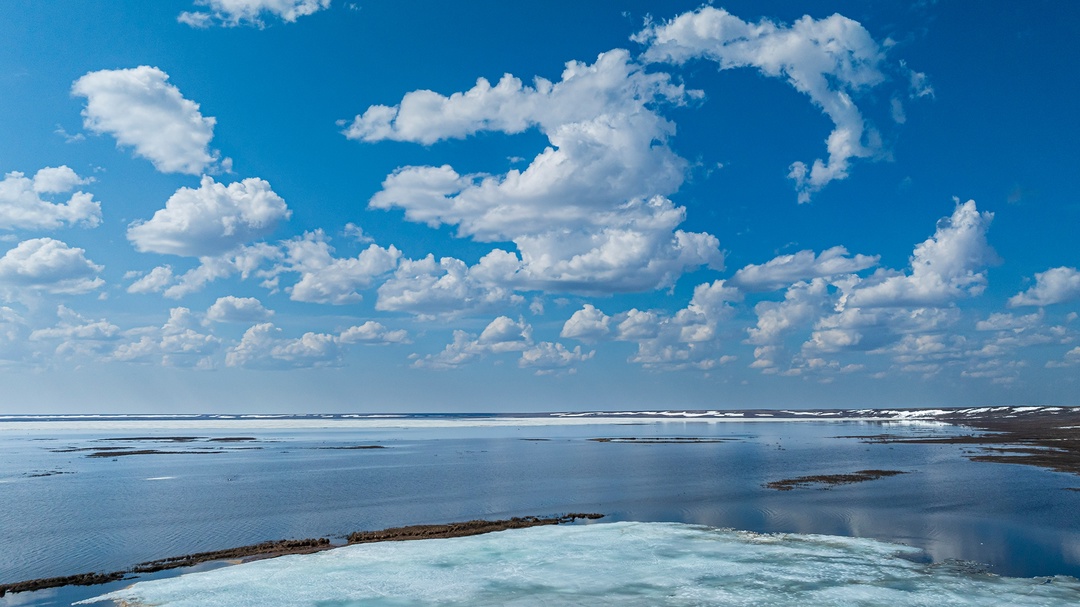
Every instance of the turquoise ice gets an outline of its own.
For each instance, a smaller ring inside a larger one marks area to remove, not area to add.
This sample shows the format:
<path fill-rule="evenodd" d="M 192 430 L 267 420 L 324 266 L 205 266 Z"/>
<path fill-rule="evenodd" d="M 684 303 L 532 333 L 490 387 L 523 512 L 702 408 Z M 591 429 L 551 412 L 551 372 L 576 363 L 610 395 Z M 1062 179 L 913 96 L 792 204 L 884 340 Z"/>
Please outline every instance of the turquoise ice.
<path fill-rule="evenodd" d="M 311 555 L 291 556 L 136 584 L 85 602 L 119 601 L 132 606 L 191 607 L 214 605 L 237 607 L 309 606 L 318 607 L 452 605 L 630 605 L 696 606 L 701 605 L 861 605 L 915 606 L 982 605 L 1080 605 L 1080 581 L 1069 577 L 1023 579 L 995 576 L 956 563 L 927 565 L 916 548 L 873 540 L 819 535 L 761 534 L 674 523 L 618 523 L 539 527 L 464 538 L 398 542 L 349 546 Z"/>

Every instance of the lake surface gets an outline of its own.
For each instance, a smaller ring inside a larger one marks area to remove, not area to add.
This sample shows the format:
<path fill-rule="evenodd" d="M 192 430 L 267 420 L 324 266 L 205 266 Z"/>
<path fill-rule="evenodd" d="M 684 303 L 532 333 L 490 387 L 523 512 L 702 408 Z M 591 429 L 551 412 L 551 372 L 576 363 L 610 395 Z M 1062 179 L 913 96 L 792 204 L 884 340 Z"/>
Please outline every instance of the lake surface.
<path fill-rule="evenodd" d="M 404 525 L 580 512 L 603 512 L 606 521 L 675 522 L 769 533 L 827 534 L 902 543 L 921 550 L 922 558 L 938 563 L 954 559 L 983 563 L 995 574 L 1018 577 L 1080 575 L 1080 494 L 1078 477 L 1029 466 L 971 462 L 963 456 L 973 447 L 953 444 L 879 444 L 846 437 L 863 435 L 938 436 L 971 433 L 968 429 L 934 423 L 819 420 L 642 419 L 407 416 L 387 418 L 144 419 L 132 420 L 0 420 L 0 583 L 88 572 L 122 570 L 142 561 L 286 538 L 328 537 L 342 540 L 350 532 Z M 907 473 L 857 484 L 778 491 L 764 487 L 767 482 L 808 475 L 843 474 L 866 469 L 898 470 Z M 17 594 L 0 599 L 0 605 L 48 605 L 98 595 L 112 587 Z M 110 450 L 153 453 L 95 457 Z M 640 440 L 598 442 L 596 438 Z"/>

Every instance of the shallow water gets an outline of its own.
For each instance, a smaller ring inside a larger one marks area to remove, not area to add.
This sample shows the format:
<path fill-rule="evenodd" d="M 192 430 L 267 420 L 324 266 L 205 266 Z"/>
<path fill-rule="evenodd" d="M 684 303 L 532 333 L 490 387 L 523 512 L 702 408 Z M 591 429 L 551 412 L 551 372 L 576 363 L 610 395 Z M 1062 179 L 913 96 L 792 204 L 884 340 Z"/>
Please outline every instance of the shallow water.
<path fill-rule="evenodd" d="M 286 420 L 217 420 L 0 424 L 0 583 L 86 572 L 121 570 L 141 561 L 285 538 L 342 537 L 353 531 L 401 525 L 574 512 L 602 512 L 608 521 L 668 521 L 768 532 L 842 535 L 905 543 L 923 550 L 935 563 L 957 558 L 985 563 L 997 574 L 1023 577 L 1080 573 L 1080 492 L 1063 490 L 1080 484 L 1075 476 L 1024 466 L 969 462 L 963 445 L 868 444 L 842 436 L 890 433 L 901 435 L 963 433 L 967 430 L 940 425 L 823 421 L 647 421 L 506 421 L 488 425 L 480 418 L 432 424 L 430 420 L 386 419 L 375 422 L 300 424 Z M 766 482 L 805 475 L 847 473 L 864 469 L 897 469 L 908 474 L 857 484 L 779 492 L 763 487 Z M 68 451 L 112 446 L 167 451 L 218 450 L 214 453 L 177 453 L 88 458 L 89 451 Z M 596 442 L 588 439 L 687 437 L 731 439 L 720 442 L 675 444 Z M 103 441 L 106 438 L 205 436 L 193 442 Z M 47 604 L 44 592 L 36 603 L 18 603 L 18 595 L 0 600 L 0 605 Z M 219 442 L 206 438 L 251 437 L 255 441 Z M 377 444 L 383 449 L 340 449 Z"/>

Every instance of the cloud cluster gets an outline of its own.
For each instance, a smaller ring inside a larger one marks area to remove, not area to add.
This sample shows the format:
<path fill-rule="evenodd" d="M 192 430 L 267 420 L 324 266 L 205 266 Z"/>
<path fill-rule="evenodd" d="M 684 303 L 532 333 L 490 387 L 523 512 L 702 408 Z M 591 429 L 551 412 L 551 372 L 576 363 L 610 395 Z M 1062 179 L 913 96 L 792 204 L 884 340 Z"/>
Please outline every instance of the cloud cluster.
<path fill-rule="evenodd" d="M 98 289 L 105 283 L 98 275 L 104 267 L 95 264 L 85 256 L 85 249 L 70 246 L 63 242 L 52 238 L 36 238 L 23 241 L 0 257 L 0 292 L 6 293 L 9 298 L 19 291 L 26 290 L 56 294 L 82 294 Z"/>
<path fill-rule="evenodd" d="M 706 370 L 731 362 L 735 357 L 721 353 L 723 344 L 721 324 L 736 313 L 732 304 L 743 300 L 743 294 L 737 289 L 726 284 L 723 279 L 697 286 L 688 305 L 672 315 L 654 311 L 645 311 L 634 309 L 610 317 L 590 304 L 575 312 L 562 328 L 561 336 L 588 342 L 607 340 L 636 342 L 639 349 L 629 360 L 647 368 L 670 369 L 696 368 Z"/>
<path fill-rule="evenodd" d="M 954 302 L 981 294 L 986 285 L 985 267 L 998 260 L 985 238 L 993 214 L 979 212 L 973 201 L 957 205 L 952 214 L 939 220 L 933 236 L 915 246 L 907 271 L 880 269 L 865 278 L 858 273 L 878 264 L 878 256 L 850 255 L 844 247 L 779 256 L 763 264 L 743 267 L 728 281 L 720 280 L 699 285 L 687 307 L 672 314 L 634 309 L 610 316 L 589 303 L 573 313 L 563 326 L 561 336 L 589 343 L 611 340 L 637 343 L 638 351 L 629 359 L 646 367 L 664 369 L 696 368 L 706 370 L 733 362 L 736 345 L 752 345 L 754 360 L 748 365 L 764 373 L 792 375 L 815 374 L 821 379 L 862 369 L 863 363 L 844 363 L 840 358 L 849 353 L 883 355 L 905 372 L 934 373 L 945 363 L 955 364 L 971 352 L 971 344 L 948 334 L 963 317 Z M 783 289 L 783 300 L 763 299 L 753 306 L 755 321 L 749 327 L 743 322 L 745 307 L 738 306 L 746 292 L 769 292 Z M 1030 345 L 1046 339 L 1050 333 L 1030 331 L 1023 337 L 999 335 L 997 347 Z M 994 323 L 1006 325 L 1005 319 L 993 318 Z"/>
<path fill-rule="evenodd" d="M 169 75 L 157 67 L 140 66 L 132 69 L 102 70 L 88 73 L 73 83 L 72 93 L 87 99 L 83 114 L 85 128 L 95 133 L 112 135 L 120 146 L 131 146 L 137 155 L 150 160 L 158 171 L 169 173 L 199 174 L 217 163 L 218 154 L 209 150 L 216 119 L 201 114 L 197 103 L 184 98 L 178 89 L 168 82 Z"/>
<path fill-rule="evenodd" d="M 408 92 L 397 106 L 371 106 L 345 128 L 346 137 L 364 141 L 397 140 L 429 144 L 449 138 L 461 138 L 483 131 L 514 133 L 536 127 L 551 143 L 523 170 L 511 170 L 501 175 L 461 174 L 448 165 L 403 167 L 388 176 L 370 202 L 371 209 L 404 209 L 406 219 L 431 226 L 454 225 L 459 236 L 484 242 L 512 241 L 519 253 L 497 250 L 502 261 L 516 258 L 507 286 L 517 289 L 584 293 L 641 291 L 670 286 L 685 271 L 703 266 L 723 267 L 718 239 L 709 234 L 678 230 L 686 211 L 666 198 L 682 184 L 687 163 L 666 145 L 675 127 L 655 111 L 656 105 L 681 103 L 697 95 L 671 82 L 669 74 L 647 72 L 622 49 L 602 53 L 593 64 L 569 62 L 558 83 L 536 77 L 532 87 L 507 74 L 494 86 L 482 78 L 473 89 L 447 97 L 431 91 Z"/>
<path fill-rule="evenodd" d="M 164 324 L 123 329 L 104 319 L 90 319 L 61 304 L 57 309 L 58 322 L 53 326 L 31 330 L 25 320 L 7 308 L 0 307 L 0 355 L 18 353 L 4 341 L 21 340 L 21 344 L 37 350 L 47 349 L 56 355 L 79 361 L 114 362 L 182 367 L 209 370 L 225 366 L 270 369 L 295 368 L 337 365 L 348 348 L 355 345 L 382 345 L 411 343 L 406 330 L 392 330 L 374 320 L 349 327 L 337 333 L 308 332 L 297 338 L 282 337 L 278 328 L 266 320 L 273 316 L 256 298 L 220 297 L 203 315 L 185 307 L 172 308 Z M 253 323 L 239 341 L 216 336 L 213 329 L 221 323 Z M 23 360 L 29 360 L 31 352 L 21 352 Z"/>
<path fill-rule="evenodd" d="M 805 326 L 825 313 L 828 293 L 826 280 L 820 278 L 816 278 L 809 282 L 796 282 L 786 290 L 784 300 L 779 302 L 763 301 L 756 304 L 754 310 L 757 316 L 756 325 L 748 329 L 747 343 L 763 346 L 774 346 L 780 343 L 782 337 L 792 330 Z"/>
<path fill-rule="evenodd" d="M 456 258 L 446 257 L 437 260 L 430 254 L 418 260 L 403 259 L 393 275 L 379 286 L 376 309 L 383 311 L 407 311 L 426 319 L 482 313 L 502 308 L 508 305 L 521 305 L 525 299 L 505 285 L 511 284 L 519 266 L 517 257 L 504 251 L 496 250 L 482 258 L 478 263 L 471 267 Z"/>
<path fill-rule="evenodd" d="M 87 227 L 95 227 L 101 223 L 101 207 L 91 194 L 80 191 L 71 192 L 78 186 L 90 183 L 92 179 L 80 177 L 73 169 L 63 166 L 40 168 L 31 179 L 21 172 L 8 172 L 0 183 L 0 229 L 6 230 L 25 229 L 50 230 L 66 226 L 81 225 Z M 51 202 L 42 197 L 52 194 L 64 194 L 71 193 L 66 202 Z"/>
<path fill-rule="evenodd" d="M 385 344 L 408 343 L 408 334 L 402 330 L 392 331 L 375 321 L 368 321 L 362 325 L 350 327 L 336 334 L 308 332 L 297 338 L 280 337 L 281 330 L 272 323 L 266 322 L 254 325 L 245 332 L 239 343 L 228 349 L 225 359 L 226 366 L 259 369 L 303 368 L 340 365 L 346 350 L 345 346 L 356 344 Z"/>
<path fill-rule="evenodd" d="M 253 242 L 270 234 L 292 215 L 286 204 L 263 179 L 251 178 L 225 185 L 203 175 L 199 188 L 179 188 L 149 220 L 133 222 L 128 228 L 127 237 L 138 251 L 197 258 L 200 265 L 179 275 L 168 265 L 159 266 L 144 274 L 131 273 L 128 277 L 135 279 L 128 288 L 129 293 L 163 292 L 166 297 L 179 298 L 202 289 L 209 282 L 239 274 L 245 279 L 253 274 L 263 278 L 263 286 L 277 291 L 282 274 L 297 273 L 300 279 L 286 289 L 294 301 L 341 305 L 361 301 L 359 290 L 369 287 L 374 279 L 395 269 L 402 254 L 393 246 L 386 248 L 372 244 L 354 258 L 337 258 L 323 230 L 316 230 L 277 244 Z"/>
<path fill-rule="evenodd" d="M 985 268 L 999 261 L 985 237 L 994 214 L 977 210 L 974 200 L 957 204 L 952 215 L 939 220 L 934 235 L 915 246 L 907 272 L 880 269 L 866 279 L 852 275 L 832 283 L 840 290 L 834 304 L 835 312 L 815 321 L 810 337 L 802 346 L 803 362 L 825 355 L 853 351 L 890 355 L 901 371 L 931 374 L 938 372 L 944 361 L 959 360 L 966 346 L 963 339 L 954 339 L 947 334 L 962 316 L 954 303 L 962 299 L 981 295 L 987 284 Z"/>
<path fill-rule="evenodd" d="M 178 17 L 178 22 L 197 28 L 205 28 L 215 25 L 225 27 L 234 27 L 244 25 L 265 28 L 264 15 L 270 15 L 291 24 L 301 17 L 313 14 L 329 7 L 331 0 L 195 0 L 195 5 L 207 7 L 206 11 L 184 11 Z"/>
<path fill-rule="evenodd" d="M 576 364 L 586 361 L 594 357 L 595 349 L 584 353 L 581 346 L 575 346 L 572 350 L 557 342 L 540 342 L 522 352 L 518 367 L 534 369 L 537 375 L 549 375 L 559 373 L 564 371 L 571 374 L 576 372 Z"/>
<path fill-rule="evenodd" d="M 168 320 L 161 327 L 141 327 L 127 332 L 127 340 L 115 348 L 110 356 L 111 360 L 123 362 L 159 364 L 164 366 L 187 367 L 203 369 L 212 369 L 216 367 L 215 357 L 220 351 L 224 342 L 214 335 L 201 332 L 200 323 L 195 313 L 185 306 L 170 309 Z"/>
<path fill-rule="evenodd" d="M 281 249 L 274 245 L 260 242 L 249 245 L 242 245 L 221 255 L 198 257 L 199 265 L 181 274 L 174 273 L 170 265 L 159 266 L 144 274 L 137 272 L 129 272 L 125 278 L 135 279 L 126 291 L 130 293 L 151 293 L 162 292 L 166 298 L 178 299 L 199 291 L 212 281 L 228 278 L 237 274 L 245 280 L 254 274 L 267 277 L 275 271 L 259 269 L 267 264 L 280 261 L 283 256 Z M 272 288 L 276 288 L 276 279 L 268 279 L 263 285 Z"/>
<path fill-rule="evenodd" d="M 533 345 L 532 334 L 533 328 L 522 319 L 514 320 L 506 316 L 500 316 L 491 321 L 478 336 L 459 330 L 454 330 L 452 343 L 448 344 L 444 350 L 435 355 L 430 355 L 416 360 L 413 366 L 441 369 L 455 368 L 472 361 L 486 354 L 514 352 L 521 352 Z"/>
<path fill-rule="evenodd" d="M 783 78 L 797 90 L 805 95 L 830 118 L 835 127 L 827 139 L 828 160 L 815 159 L 810 166 L 800 160 L 791 164 L 789 176 L 796 182 L 799 202 L 808 202 L 813 194 L 832 181 L 847 178 L 851 159 L 871 157 L 882 153 L 880 135 L 867 123 L 855 101 L 858 93 L 885 82 L 883 49 L 858 22 L 836 14 L 821 20 L 805 16 L 787 26 L 764 19 L 756 23 L 746 22 L 722 9 L 704 6 L 662 23 L 650 25 L 634 36 L 634 40 L 647 46 L 643 56 L 646 61 L 679 64 L 698 58 L 714 61 L 723 69 L 751 67 L 770 77 Z"/>
<path fill-rule="evenodd" d="M 915 247 L 909 273 L 899 274 L 887 271 L 879 271 L 866 280 L 855 285 L 847 299 L 846 305 L 862 308 L 914 306 L 942 306 L 962 297 L 981 294 L 987 283 L 985 267 L 1000 261 L 987 241 L 986 235 L 994 213 L 978 211 L 974 201 L 969 201 L 957 205 L 952 215 L 939 221 L 934 235 Z"/>
<path fill-rule="evenodd" d="M 322 230 L 308 233 L 283 243 L 285 254 L 283 264 L 268 274 L 275 275 L 281 272 L 296 272 L 300 274 L 299 280 L 289 288 L 291 299 L 295 301 L 341 305 L 361 301 L 359 290 L 369 287 L 374 279 L 395 269 L 401 256 L 401 252 L 392 245 L 387 249 L 372 243 L 356 257 L 346 258 L 336 258 Z"/>
<path fill-rule="evenodd" d="M 54 355 L 62 357 L 95 356 L 109 350 L 120 336 L 120 328 L 104 319 L 92 320 L 86 318 L 64 305 L 60 305 L 57 309 L 58 323 L 52 327 L 32 331 L 29 336 L 30 342 L 48 342 L 56 344 Z"/>
<path fill-rule="evenodd" d="M 560 343 L 550 342 L 534 342 L 532 326 L 520 318 L 516 321 L 506 316 L 499 316 L 489 323 L 479 335 L 472 334 L 459 330 L 453 332 L 453 341 L 437 354 L 421 357 L 415 356 L 414 368 L 453 369 L 489 355 L 521 352 L 517 365 L 522 368 L 531 368 L 539 375 L 543 375 L 564 372 L 573 374 L 576 370 L 575 364 L 588 360 L 594 356 L 595 351 L 583 352 L 580 345 L 571 350 Z"/>

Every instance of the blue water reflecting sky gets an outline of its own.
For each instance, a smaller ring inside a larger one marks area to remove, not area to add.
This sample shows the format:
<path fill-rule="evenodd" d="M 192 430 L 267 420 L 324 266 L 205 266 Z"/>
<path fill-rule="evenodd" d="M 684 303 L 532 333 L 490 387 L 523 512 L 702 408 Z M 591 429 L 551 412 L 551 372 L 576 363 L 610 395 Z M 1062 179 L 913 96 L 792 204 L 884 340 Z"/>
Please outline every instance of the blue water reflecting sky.
<path fill-rule="evenodd" d="M 425 427 L 390 421 L 385 427 L 312 428 L 224 427 L 48 430 L 6 430 L 0 448 L 0 535 L 8 557 L 0 561 L 0 582 L 125 568 L 141 561 L 285 538 L 342 537 L 352 531 L 401 525 L 574 512 L 602 512 L 611 520 L 684 522 L 757 531 L 833 534 L 903 542 L 923 549 L 932 560 L 963 559 L 987 563 L 994 572 L 1016 576 L 1080 574 L 1080 492 L 1063 490 L 1080 484 L 1076 477 L 1032 467 L 972 462 L 962 456 L 971 446 L 942 444 L 870 444 L 848 437 L 883 433 L 944 435 L 965 432 L 952 426 L 823 421 L 767 422 L 650 421 L 634 424 L 525 425 Z M 907 474 L 857 484 L 779 492 L 763 486 L 770 481 L 807 475 L 848 473 L 864 469 L 895 469 Z M 90 458 L 86 455 L 101 447 L 220 452 L 156 454 Z M 596 442 L 590 438 L 690 437 L 727 440 L 699 443 Z M 204 436 L 191 442 L 102 440 L 145 437 Z M 214 438 L 251 437 L 251 441 L 210 441 Z M 382 449 L 341 449 L 376 444 Z"/>

